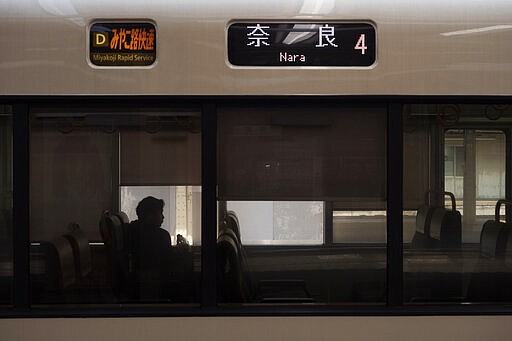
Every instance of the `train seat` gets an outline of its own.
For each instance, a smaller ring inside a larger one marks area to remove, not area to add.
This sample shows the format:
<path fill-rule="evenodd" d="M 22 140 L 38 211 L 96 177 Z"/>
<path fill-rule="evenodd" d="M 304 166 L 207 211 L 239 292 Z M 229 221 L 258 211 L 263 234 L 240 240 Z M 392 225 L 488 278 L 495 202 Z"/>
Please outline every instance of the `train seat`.
<path fill-rule="evenodd" d="M 445 248 L 460 248 L 462 240 L 462 233 L 461 216 L 460 212 L 454 209 L 450 210 L 438 207 L 433 210 L 431 219 L 430 234 L 431 238 L 435 240 L 438 247 Z"/>
<path fill-rule="evenodd" d="M 129 276 L 129 261 L 127 235 L 125 232 L 125 225 L 118 215 L 114 214 L 107 210 L 101 214 L 99 226 L 100 228 L 100 232 L 104 242 L 108 259 L 109 269 L 113 290 L 119 295 L 121 295 L 121 289 L 124 284 L 128 282 Z"/>
<path fill-rule="evenodd" d="M 115 214 L 120 220 L 123 224 L 127 224 L 130 223 L 128 215 L 125 212 L 121 211 Z"/>
<path fill-rule="evenodd" d="M 425 201 L 423 205 L 418 208 L 416 218 L 416 230 L 411 243 L 411 248 L 416 249 L 435 248 L 439 247 L 444 248 L 460 248 L 462 240 L 462 228 L 460 212 L 456 210 L 456 203 L 453 193 L 447 192 L 441 192 L 429 190 L 425 195 Z M 431 194 L 449 196 L 451 200 L 451 210 L 430 204 Z"/>
<path fill-rule="evenodd" d="M 508 200 L 498 200 L 495 207 L 495 218 L 484 223 L 480 236 L 480 252 L 483 257 L 502 257 L 509 252 L 512 251 L 512 223 L 508 222 L 500 222 L 500 208 L 502 204 L 512 205 L 512 201 Z"/>
<path fill-rule="evenodd" d="M 121 250 L 125 247 L 124 228 L 122 220 L 119 216 L 108 211 L 104 211 L 101 216 L 100 221 L 100 233 L 106 246 L 111 247 L 117 250 Z"/>
<path fill-rule="evenodd" d="M 51 272 L 56 276 L 54 283 L 56 287 L 54 289 L 64 289 L 69 287 L 74 284 L 76 280 L 75 267 L 75 261 L 72 247 L 67 238 L 61 236 L 56 238 L 50 243 L 47 256 L 46 263 L 48 268 L 55 267 Z"/>
<path fill-rule="evenodd" d="M 238 218 L 234 212 L 228 211 L 225 216 L 224 220 L 220 229 L 217 241 L 217 273 L 219 286 L 218 290 L 221 300 L 225 302 L 276 302 L 274 303 L 293 302 L 297 303 L 304 302 L 312 302 L 313 300 L 307 289 L 304 280 L 263 280 L 258 282 L 254 290 L 247 263 L 246 254 L 240 239 L 240 228 Z"/>
<path fill-rule="evenodd" d="M 505 252 L 510 228 L 507 224 L 497 221 L 491 220 L 486 222 L 483 226 L 480 237 L 480 252 L 481 256 L 492 258 L 503 256 Z"/>
<path fill-rule="evenodd" d="M 495 219 L 487 221 L 483 225 L 480 236 L 480 259 L 475 272 L 471 274 L 471 280 L 468 287 L 468 299 L 476 301 L 512 301 L 512 290 L 510 290 L 512 283 L 512 262 L 510 258 L 512 255 L 512 223 L 500 222 L 500 207 L 502 203 L 512 204 L 512 201 L 499 200 L 496 205 L 495 212 Z"/>
<path fill-rule="evenodd" d="M 91 251 L 88 240 L 84 232 L 77 223 L 70 223 L 68 226 L 68 232 L 63 235 L 70 243 L 74 254 L 75 262 L 75 271 L 78 278 L 83 279 L 87 277 L 92 271 Z"/>
<path fill-rule="evenodd" d="M 221 231 L 217 240 L 217 265 L 218 287 L 219 298 L 224 302 L 248 302 L 250 299 L 250 291 L 248 287 L 250 285 L 246 282 L 245 277 L 246 269 L 243 269 L 240 255 L 238 242 L 235 233 L 227 228 Z"/>
<path fill-rule="evenodd" d="M 504 256 L 504 260 L 505 264 L 508 268 L 512 268 L 512 226 L 508 225 L 508 228 Z"/>
<path fill-rule="evenodd" d="M 411 242 L 411 247 L 415 249 L 430 248 L 434 244 L 434 240 L 430 236 L 430 227 L 433 210 L 434 212 L 434 208 L 426 204 L 419 207 L 417 211 L 416 220 L 416 230 L 414 234 L 413 238 Z"/>

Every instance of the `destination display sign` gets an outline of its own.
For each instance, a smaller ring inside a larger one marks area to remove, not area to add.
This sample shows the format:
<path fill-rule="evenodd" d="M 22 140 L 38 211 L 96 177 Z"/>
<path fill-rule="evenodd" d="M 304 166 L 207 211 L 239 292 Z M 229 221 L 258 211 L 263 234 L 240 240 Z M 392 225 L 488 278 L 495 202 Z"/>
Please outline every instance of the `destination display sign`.
<path fill-rule="evenodd" d="M 90 28 L 89 54 L 89 58 L 92 64 L 99 66 L 148 66 L 152 64 L 156 61 L 156 27 L 151 23 L 144 22 L 120 23 L 94 23 Z"/>
<path fill-rule="evenodd" d="M 369 23 L 259 23 L 253 22 L 251 23 L 235 23 L 230 25 L 228 29 L 228 58 L 230 63 L 237 66 L 327 66 L 350 67 L 368 67 L 375 63 L 376 57 L 376 39 L 375 28 Z"/>

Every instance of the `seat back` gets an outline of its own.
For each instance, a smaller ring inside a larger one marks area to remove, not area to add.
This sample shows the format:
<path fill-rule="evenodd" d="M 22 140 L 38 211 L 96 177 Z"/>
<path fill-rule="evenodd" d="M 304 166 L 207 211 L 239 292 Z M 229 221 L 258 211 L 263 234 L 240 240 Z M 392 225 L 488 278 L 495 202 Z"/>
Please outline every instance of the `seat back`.
<path fill-rule="evenodd" d="M 505 261 L 505 265 L 508 267 L 512 266 L 512 226 L 509 224 L 507 224 L 507 228 L 508 230 L 506 234 L 506 242 L 504 256 Z"/>
<path fill-rule="evenodd" d="M 226 227 L 231 229 L 235 234 L 238 239 L 238 240 L 241 244 L 240 224 L 237 216 L 235 212 L 231 211 L 227 211 L 225 219 L 226 221 Z"/>
<path fill-rule="evenodd" d="M 104 242 L 107 247 L 114 249 L 116 251 L 124 250 L 125 248 L 126 240 L 125 242 L 124 224 L 119 216 L 108 211 L 104 211 L 101 216 L 100 221 L 100 232 Z"/>
<path fill-rule="evenodd" d="M 75 262 L 73 252 L 71 245 L 67 239 L 61 236 L 54 239 L 48 246 L 48 252 L 46 257 L 47 271 L 55 277 L 52 281 L 55 285 L 55 289 L 64 289 L 74 284 L 76 279 L 75 270 Z"/>
<path fill-rule="evenodd" d="M 480 254 L 485 257 L 491 257 L 493 258 L 498 256 L 503 255 L 506 249 L 507 239 L 507 230 L 509 229 L 503 222 L 488 220 L 483 226 L 480 236 Z"/>
<path fill-rule="evenodd" d="M 104 242 L 108 257 L 108 261 L 110 268 L 112 284 L 115 289 L 120 289 L 120 286 L 127 281 L 129 274 L 128 235 L 125 232 L 125 225 L 117 215 L 105 210 L 100 217 L 100 231 Z"/>
<path fill-rule="evenodd" d="M 218 291 L 219 297 L 222 301 L 227 302 L 239 301 L 241 299 L 240 282 L 240 267 L 238 259 L 238 249 L 235 241 L 227 234 L 221 234 L 217 239 L 217 275 Z"/>
<path fill-rule="evenodd" d="M 462 229 L 460 212 L 452 208 L 452 211 L 440 207 L 433 210 L 430 229 L 430 237 L 435 240 L 438 247 L 447 248 L 460 248 L 462 240 Z"/>
<path fill-rule="evenodd" d="M 242 265 L 239 250 L 240 250 L 236 235 L 231 229 L 223 229 L 220 233 L 217 242 L 217 265 L 218 287 L 218 292 L 220 299 L 224 302 L 247 302 L 250 297 L 250 293 L 245 282 L 245 272 Z"/>
<path fill-rule="evenodd" d="M 411 242 L 411 247 L 418 249 L 424 248 L 428 248 L 432 247 L 434 242 L 430 236 L 430 227 L 432 215 L 434 208 L 428 205 L 429 204 L 424 204 L 418 208 L 416 218 L 416 229 L 415 233 Z"/>
<path fill-rule="evenodd" d="M 512 223 L 505 223 L 500 221 L 500 206 L 503 204 L 512 204 L 512 201 L 502 200 L 498 200 L 495 209 L 495 220 L 490 220 L 484 223 L 480 236 L 480 252 L 482 256 L 497 258 L 504 257 L 506 253 L 512 252 Z"/>
<path fill-rule="evenodd" d="M 495 215 L 495 219 L 486 221 L 482 228 L 480 236 L 480 259 L 475 272 L 471 273 L 470 280 L 467 291 L 467 299 L 470 301 L 481 301 L 485 302 L 500 301 L 512 301 L 512 279 L 510 270 L 512 251 L 512 224 L 501 222 L 499 213 L 500 205 L 504 203 L 512 204 L 512 201 L 507 201 L 499 200 L 496 205 Z"/>
<path fill-rule="evenodd" d="M 89 241 L 86 236 L 83 230 L 81 230 L 79 225 L 75 223 L 70 223 L 68 227 L 69 232 L 64 235 L 65 238 L 67 238 L 71 245 L 73 252 L 75 260 L 75 271 L 78 278 L 84 278 L 89 275 L 92 271 L 91 250 L 90 251 Z"/>
<path fill-rule="evenodd" d="M 217 241 L 218 257 L 218 273 L 221 277 L 221 289 L 220 293 L 224 301 L 229 302 L 246 302 L 250 300 L 252 296 L 252 283 L 250 278 L 250 274 L 248 270 L 246 253 L 240 238 L 240 228 L 239 221 L 236 215 L 233 211 L 227 211 L 219 231 L 219 236 Z"/>
<path fill-rule="evenodd" d="M 434 248 L 438 247 L 447 248 L 459 248 L 462 240 L 462 234 L 461 215 L 456 209 L 456 204 L 454 194 L 449 192 L 440 192 L 428 190 L 425 195 L 425 203 L 418 209 L 416 219 L 416 229 L 415 234 L 411 243 L 411 247 L 416 248 Z M 449 196 L 451 200 L 451 210 L 441 207 L 431 205 L 430 200 L 431 194 L 435 194 L 445 196 Z"/>
<path fill-rule="evenodd" d="M 235 212 L 231 211 L 228 211 L 226 216 L 225 223 L 227 229 L 231 230 L 235 234 L 238 247 L 239 256 L 244 278 L 246 290 L 253 293 L 252 281 L 248 265 L 247 256 L 246 252 L 241 239 L 240 226 L 239 220 Z"/>
<path fill-rule="evenodd" d="M 120 220 L 123 224 L 128 224 L 130 222 L 129 219 L 128 215 L 125 212 L 121 211 L 117 213 L 116 214 L 116 215 Z"/>
<path fill-rule="evenodd" d="M 125 242 L 124 227 L 122 222 L 120 218 L 116 215 L 113 214 L 107 217 L 107 223 L 112 239 L 112 247 L 118 252 L 124 250 L 125 246 Z"/>
<path fill-rule="evenodd" d="M 235 212 L 231 211 L 228 211 L 225 217 L 223 224 L 223 229 L 228 231 L 232 231 L 233 234 L 236 241 L 239 253 L 239 257 L 241 257 L 242 266 L 246 266 L 247 260 L 246 254 L 241 239 L 240 228 L 240 224 Z"/>

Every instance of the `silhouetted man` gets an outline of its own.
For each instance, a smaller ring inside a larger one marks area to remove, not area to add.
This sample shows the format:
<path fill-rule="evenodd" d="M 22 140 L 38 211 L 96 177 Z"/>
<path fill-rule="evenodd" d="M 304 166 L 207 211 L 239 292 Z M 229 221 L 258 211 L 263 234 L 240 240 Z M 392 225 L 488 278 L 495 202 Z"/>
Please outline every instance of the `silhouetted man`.
<path fill-rule="evenodd" d="M 169 233 L 160 227 L 164 219 L 163 213 L 164 201 L 150 196 L 140 201 L 136 209 L 138 219 L 131 222 L 128 226 L 128 230 L 130 250 L 130 266 L 138 293 L 139 299 L 144 300 L 153 300 L 165 298 L 165 288 L 170 276 L 171 268 L 171 241 Z"/>

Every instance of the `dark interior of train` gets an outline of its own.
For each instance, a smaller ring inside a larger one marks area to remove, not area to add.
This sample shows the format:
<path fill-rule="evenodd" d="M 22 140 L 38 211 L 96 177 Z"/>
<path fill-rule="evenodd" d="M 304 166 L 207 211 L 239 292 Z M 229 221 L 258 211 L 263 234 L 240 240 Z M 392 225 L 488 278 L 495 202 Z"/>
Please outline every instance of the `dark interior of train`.
<path fill-rule="evenodd" d="M 386 146 L 388 106 L 378 104 L 337 106 L 219 106 L 216 113 L 217 227 L 216 253 L 217 299 L 220 306 L 303 305 L 387 305 L 387 164 L 390 160 Z M 199 305 L 201 298 L 201 206 L 202 202 L 201 163 L 203 126 L 200 107 L 123 110 L 36 107 L 30 109 L 30 177 L 30 303 L 35 306 L 66 304 L 106 305 L 145 304 Z M 435 304 L 499 303 L 512 301 L 512 214 L 511 153 L 512 106 L 487 104 L 405 104 L 403 114 L 403 228 L 403 304 Z M 0 105 L 0 305 L 12 303 L 13 263 L 13 159 L 12 106 Z M 162 222 L 146 223 L 138 207 L 147 196 L 162 200 Z M 142 250 L 142 234 L 161 235 Z M 156 274 L 146 270 L 156 264 L 165 269 Z M 133 221 L 138 221 L 144 229 L 134 235 Z"/>

